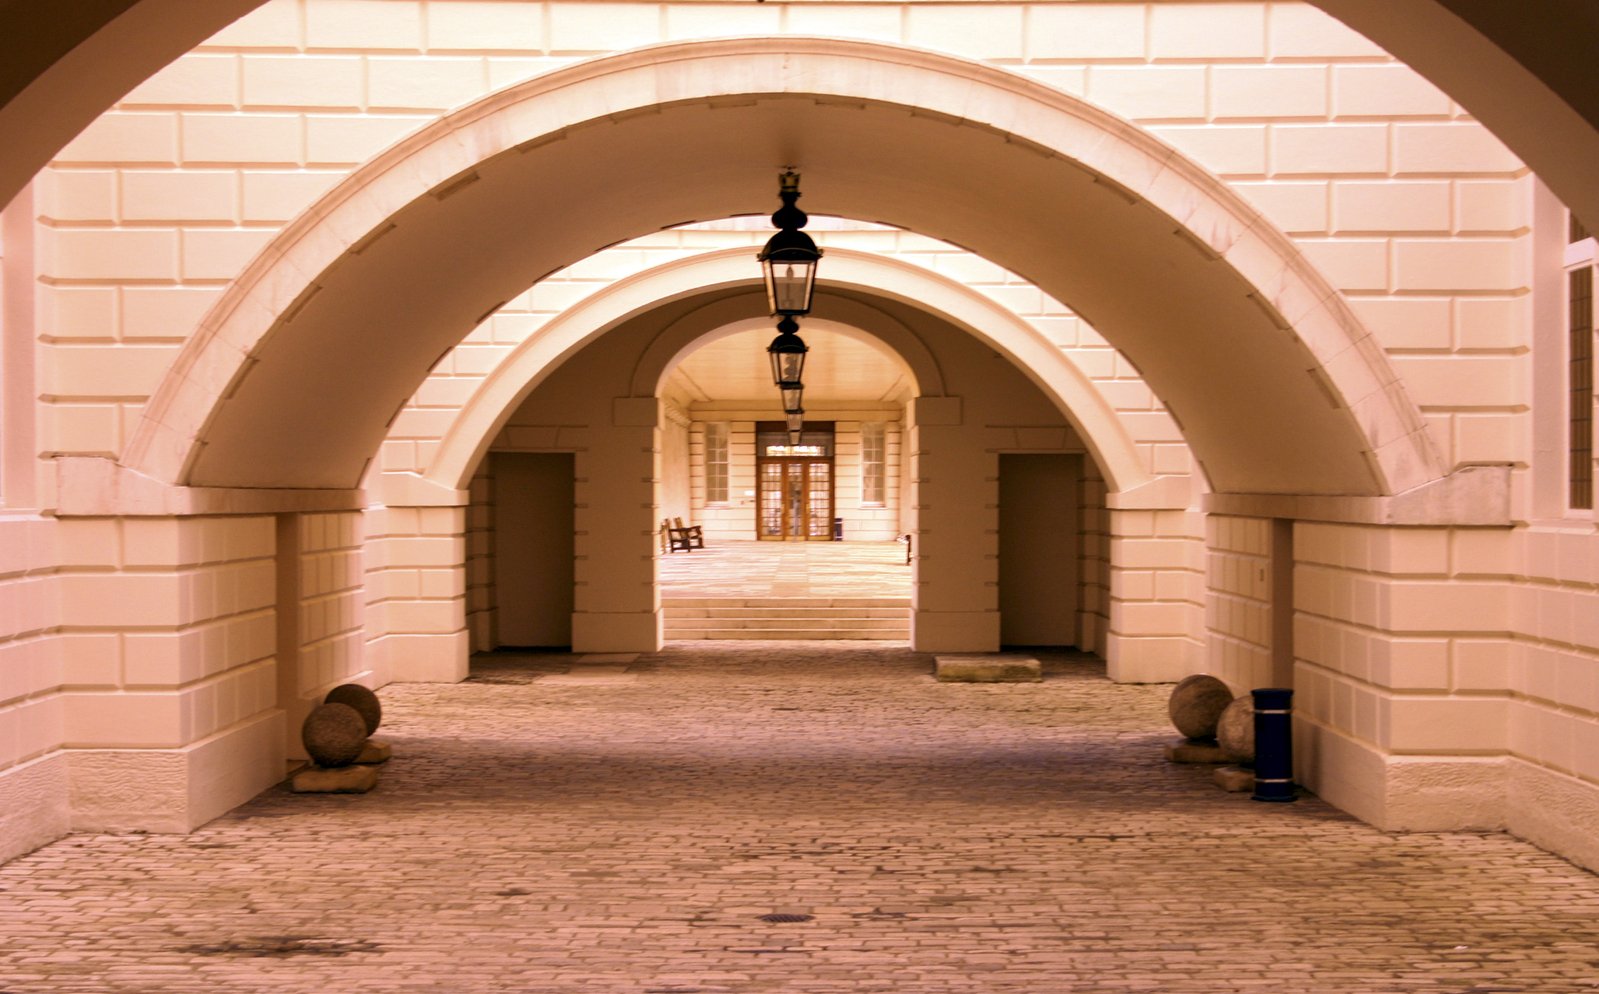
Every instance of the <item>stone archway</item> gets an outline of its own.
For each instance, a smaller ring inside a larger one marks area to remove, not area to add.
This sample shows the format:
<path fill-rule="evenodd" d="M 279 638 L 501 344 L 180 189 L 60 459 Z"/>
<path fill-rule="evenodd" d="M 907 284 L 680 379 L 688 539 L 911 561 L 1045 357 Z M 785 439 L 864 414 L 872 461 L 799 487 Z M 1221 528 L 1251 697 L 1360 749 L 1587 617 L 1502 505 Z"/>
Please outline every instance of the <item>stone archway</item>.
<path fill-rule="evenodd" d="M 1035 329 L 1009 311 L 956 282 L 900 262 L 836 248 L 828 252 L 823 287 L 855 287 L 936 311 L 1002 352 L 1039 385 L 1078 430 L 1116 491 L 1132 491 L 1151 482 L 1153 478 L 1133 439 L 1094 384 Z M 631 315 L 664 301 L 712 288 L 756 285 L 748 250 L 731 249 L 695 257 L 626 279 L 569 309 L 508 355 L 482 384 L 443 437 L 423 479 L 443 492 L 461 489 L 503 420 L 561 359 Z M 709 312 L 698 321 L 680 321 L 664 331 L 639 358 L 629 396 L 652 397 L 665 370 L 721 317 Z M 906 328 L 884 318 L 850 311 L 850 316 L 905 359 L 925 396 L 943 395 L 943 377 L 925 346 Z"/>
<path fill-rule="evenodd" d="M 491 96 L 424 129 L 354 175 L 280 236 L 208 316 L 148 408 L 125 461 L 137 471 L 172 484 L 214 487 L 337 487 L 354 485 L 386 422 L 442 349 L 526 282 L 525 272 L 550 270 L 622 237 L 690 218 L 766 208 L 771 161 L 807 162 L 807 194 L 840 213 L 872 217 L 968 246 L 1075 306 L 1133 361 L 1172 409 L 1219 492 L 1383 495 L 1439 479 L 1445 471 L 1380 349 L 1329 287 L 1282 236 L 1211 177 L 1122 121 L 1061 94 L 980 64 L 865 43 L 785 39 L 674 44 L 585 63 Z M 677 151 L 643 184 L 626 163 L 648 149 Z M 980 160 L 997 189 L 972 192 L 965 180 Z M 296 439 L 318 437 L 314 452 Z"/>

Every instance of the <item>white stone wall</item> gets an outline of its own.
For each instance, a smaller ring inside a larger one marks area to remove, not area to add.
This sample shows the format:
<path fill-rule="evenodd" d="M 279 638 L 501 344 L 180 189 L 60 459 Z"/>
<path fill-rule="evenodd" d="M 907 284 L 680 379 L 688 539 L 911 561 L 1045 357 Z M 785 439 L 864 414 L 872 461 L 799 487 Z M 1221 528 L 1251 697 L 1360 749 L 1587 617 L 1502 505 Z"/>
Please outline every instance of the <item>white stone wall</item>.
<path fill-rule="evenodd" d="M 384 583 L 397 584 L 405 581 L 392 570 L 384 572 L 381 583 L 373 584 L 364 568 L 364 515 L 357 511 L 297 515 L 299 534 L 299 641 L 297 686 L 301 695 L 318 702 L 334 687 L 349 682 L 374 683 L 364 655 L 367 597 Z M 386 674 L 377 683 L 388 682 Z"/>
<path fill-rule="evenodd" d="M 61 743 L 70 758 L 73 828 L 185 831 L 207 821 L 282 778 L 286 728 L 278 697 L 277 668 L 299 662 L 294 655 L 275 656 L 277 549 L 275 521 L 269 516 L 186 518 L 78 518 L 59 521 L 53 529 L 62 566 L 57 577 L 62 647 L 75 646 L 82 680 L 61 695 Z"/>
<path fill-rule="evenodd" d="M 1267 519 L 1212 515 L 1206 519 L 1206 581 L 1207 671 L 1225 680 L 1237 695 L 1257 688 L 1274 686 L 1272 679 L 1272 599 L 1271 522 Z"/>
<path fill-rule="evenodd" d="M 67 831 L 70 824 L 68 765 L 64 752 L 64 688 L 117 686 L 121 677 L 114 632 L 96 639 L 86 634 L 70 641 L 61 638 L 53 522 L 33 515 L 0 514 L 0 859 L 6 859 L 52 840 Z"/>
<path fill-rule="evenodd" d="M 490 651 L 498 645 L 494 573 L 495 543 L 495 503 L 493 499 L 494 478 L 492 460 L 484 459 L 469 485 L 470 502 L 466 511 L 466 551 L 465 574 L 467 602 L 466 613 L 471 651 Z"/>
<path fill-rule="evenodd" d="M 842 518 L 846 541 L 891 541 L 903 533 L 900 517 L 900 433 L 898 424 L 890 421 L 885 432 L 885 499 L 881 506 L 866 506 L 861 499 L 860 421 L 842 420 L 834 422 L 834 516 Z M 756 470 L 753 421 L 729 422 L 729 475 L 728 502 L 713 504 L 706 501 L 704 474 L 704 421 L 691 425 L 691 464 L 692 520 L 703 524 L 708 539 L 729 540 L 751 540 L 756 538 Z"/>
<path fill-rule="evenodd" d="M 871 541 L 890 541 L 903 533 L 898 502 L 900 427 L 897 422 L 884 420 L 884 500 L 881 506 L 865 504 L 862 498 L 863 478 L 861 420 L 840 420 L 835 426 L 835 516 L 843 518 L 843 535 L 848 540 Z"/>
<path fill-rule="evenodd" d="M 1109 560 L 1109 625 L 1106 656 L 1111 678 L 1126 682 L 1158 682 L 1171 680 L 1174 675 L 1202 671 L 1204 664 L 1204 591 L 1203 540 L 1201 514 L 1175 510 L 1112 510 L 1108 512 Z"/>
<path fill-rule="evenodd" d="M 697 421 L 690 424 L 691 482 L 691 518 L 702 526 L 707 541 L 746 540 L 756 535 L 755 421 L 731 419 L 728 423 L 728 501 L 711 503 L 706 496 L 704 478 L 704 422 Z"/>
<path fill-rule="evenodd" d="M 1106 485 L 1092 459 L 1086 457 L 1082 460 L 1083 474 L 1080 483 L 1080 583 L 1078 629 L 1078 647 L 1105 657 L 1108 653 L 1108 637 L 1111 609 L 1111 569 L 1109 531 L 1109 514 L 1105 505 Z"/>
<path fill-rule="evenodd" d="M 364 514 L 367 537 L 365 638 L 371 667 L 388 680 L 419 681 L 463 679 L 470 640 L 466 626 L 466 507 L 369 507 Z"/>
<path fill-rule="evenodd" d="M 1478 550 L 1503 538 L 1503 530 L 1398 528 L 1301 523 L 1295 528 L 1296 704 L 1303 736 L 1321 763 L 1341 753 L 1362 752 L 1389 765 L 1395 772 L 1385 790 L 1373 796 L 1348 776 L 1348 768 L 1307 771 L 1316 790 L 1359 814 L 1404 828 L 1427 828 L 1449 823 L 1496 829 L 1504 826 L 1505 752 L 1508 734 L 1503 642 L 1514 627 L 1510 591 L 1494 578 L 1473 575 L 1469 564 Z M 1423 766 L 1411 757 L 1451 757 Z"/>
<path fill-rule="evenodd" d="M 696 522 L 692 505 L 692 480 L 695 470 L 691 463 L 690 418 L 678 405 L 668 402 L 663 404 L 663 421 L 661 433 L 661 454 L 660 499 L 663 518 L 682 518 L 686 524 Z"/>

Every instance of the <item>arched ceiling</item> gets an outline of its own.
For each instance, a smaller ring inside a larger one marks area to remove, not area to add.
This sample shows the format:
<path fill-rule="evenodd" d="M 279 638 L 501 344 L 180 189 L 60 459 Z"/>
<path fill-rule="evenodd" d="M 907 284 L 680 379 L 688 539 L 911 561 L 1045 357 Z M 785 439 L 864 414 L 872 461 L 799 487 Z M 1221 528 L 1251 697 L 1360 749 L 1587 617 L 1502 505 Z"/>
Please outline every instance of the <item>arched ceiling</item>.
<path fill-rule="evenodd" d="M 902 109 L 827 106 L 799 98 L 732 107 L 678 106 L 627 123 L 586 128 L 533 154 L 503 156 L 479 165 L 475 182 L 446 199 L 424 198 L 394 215 L 392 230 L 318 279 L 319 290 L 272 333 L 270 345 L 283 359 L 258 361 L 219 409 L 187 483 L 212 486 L 353 486 L 390 417 L 435 359 L 488 311 L 537 277 L 614 242 L 696 217 L 758 210 L 772 198 L 772 162 L 804 162 L 806 198 L 829 209 L 895 224 L 969 247 L 1066 300 L 1130 357 L 1182 421 L 1219 489 L 1252 492 L 1370 493 L 1374 486 L 1357 432 L 1327 425 L 1342 420 L 1305 372 L 1315 361 L 1253 302 L 1252 287 L 1172 234 L 1172 220 L 1127 201 L 1086 173 L 1007 143 L 999 136 L 910 114 Z M 630 163 L 639 156 L 658 161 L 645 183 Z M 974 188 L 971 175 L 989 175 L 991 184 Z"/>
<path fill-rule="evenodd" d="M 914 387 L 901 360 L 867 341 L 807 322 L 801 333 L 810 349 L 805 370 L 805 402 L 811 405 L 864 401 L 901 402 L 914 395 Z M 668 376 L 666 391 L 700 402 L 770 398 L 776 394 L 766 349 L 775 333 L 770 327 L 736 332 L 703 345 L 680 362 Z"/>
<path fill-rule="evenodd" d="M 975 64 L 863 43 L 782 39 L 683 44 L 581 64 L 495 95 L 440 122 L 359 172 L 277 241 L 219 305 L 145 412 L 153 431 L 130 446 L 130 465 L 191 486 L 350 488 L 382 437 L 387 423 L 439 356 L 488 313 L 540 277 L 611 244 L 677 223 L 769 210 L 777 165 L 802 164 L 807 207 L 922 232 L 991 259 L 1073 307 L 1132 361 L 1179 421 L 1217 491 L 1254 493 L 1377 494 L 1439 477 L 1435 454 L 1381 354 L 1286 242 L 1225 189 L 1134 128 L 1045 87 Z M 736 60 L 745 92 L 728 93 L 727 60 Z M 1026 129 L 1026 139 L 982 121 L 985 116 Z M 874 93 L 901 95 L 915 106 L 880 100 Z"/>

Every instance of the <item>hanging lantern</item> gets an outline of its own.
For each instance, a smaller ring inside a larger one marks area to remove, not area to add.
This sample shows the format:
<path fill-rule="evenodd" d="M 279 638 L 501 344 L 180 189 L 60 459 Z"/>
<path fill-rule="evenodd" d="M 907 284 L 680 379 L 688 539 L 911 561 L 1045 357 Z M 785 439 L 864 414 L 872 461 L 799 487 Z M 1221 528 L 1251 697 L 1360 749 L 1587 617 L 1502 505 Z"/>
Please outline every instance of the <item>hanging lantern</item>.
<path fill-rule="evenodd" d="M 808 347 L 797 334 L 798 324 L 792 317 L 785 315 L 777 326 L 779 333 L 768 347 L 774 384 L 781 389 L 788 386 L 800 387 Z"/>
<path fill-rule="evenodd" d="M 817 264 L 822 254 L 811 238 L 800 230 L 808 221 L 807 215 L 794 204 L 800 196 L 798 189 L 799 176 L 789 170 L 780 177 L 780 197 L 784 204 L 772 216 L 772 223 L 780 229 L 768 241 L 757 257 L 762 266 L 771 314 L 786 316 L 807 314 L 811 308 Z"/>

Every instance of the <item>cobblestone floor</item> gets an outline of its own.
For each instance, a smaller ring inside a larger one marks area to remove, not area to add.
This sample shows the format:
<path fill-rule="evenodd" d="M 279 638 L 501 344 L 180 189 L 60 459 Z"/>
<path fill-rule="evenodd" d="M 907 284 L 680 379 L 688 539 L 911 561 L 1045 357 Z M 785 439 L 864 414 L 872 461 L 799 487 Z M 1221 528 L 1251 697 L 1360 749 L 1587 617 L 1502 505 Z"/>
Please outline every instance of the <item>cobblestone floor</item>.
<path fill-rule="evenodd" d="M 1265 806 L 1212 788 L 1205 769 L 1163 763 L 1165 687 L 1112 686 L 1092 661 L 1050 655 L 1044 684 L 980 686 L 933 683 L 928 658 L 883 643 L 685 643 L 623 666 L 583 666 L 564 656 L 489 657 L 466 684 L 386 687 L 384 730 L 397 755 L 367 796 L 297 796 L 275 790 L 189 836 L 74 836 L 0 868 L 0 990 L 8 992 L 627 992 L 631 994 L 906 992 L 913 994 L 1155 991 L 1164 994 L 1406 992 L 1581 992 L 1599 989 L 1599 877 L 1502 835 L 1384 835 L 1312 799 Z"/>

